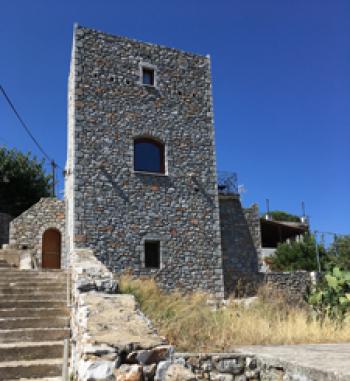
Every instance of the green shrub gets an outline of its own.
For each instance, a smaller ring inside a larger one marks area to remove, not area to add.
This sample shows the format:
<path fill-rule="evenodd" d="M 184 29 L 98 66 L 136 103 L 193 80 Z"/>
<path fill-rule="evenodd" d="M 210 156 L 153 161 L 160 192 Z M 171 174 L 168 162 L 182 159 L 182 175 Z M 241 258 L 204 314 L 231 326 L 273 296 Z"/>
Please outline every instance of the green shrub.
<path fill-rule="evenodd" d="M 326 318 L 327 318 L 341 325 L 347 316 L 350 310 L 350 272 L 341 270 L 337 267 L 334 267 L 333 270 L 325 274 L 323 281 L 317 287 L 309 296 L 308 300 L 315 311 L 319 320 L 323 323 Z"/>

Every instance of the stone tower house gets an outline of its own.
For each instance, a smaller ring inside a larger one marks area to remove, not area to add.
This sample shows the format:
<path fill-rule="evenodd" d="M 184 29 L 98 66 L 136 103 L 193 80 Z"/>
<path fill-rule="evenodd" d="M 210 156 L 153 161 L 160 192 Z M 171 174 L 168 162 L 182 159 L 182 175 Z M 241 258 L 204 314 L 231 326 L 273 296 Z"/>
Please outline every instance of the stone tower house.
<path fill-rule="evenodd" d="M 164 288 L 203 289 L 214 293 L 219 297 L 223 297 L 223 278 L 213 121 L 209 57 L 111 35 L 75 26 L 69 81 L 68 120 L 68 153 L 66 173 L 67 245 L 70 252 L 76 248 L 91 247 L 99 259 L 115 272 L 131 269 L 137 275 L 153 274 Z"/>

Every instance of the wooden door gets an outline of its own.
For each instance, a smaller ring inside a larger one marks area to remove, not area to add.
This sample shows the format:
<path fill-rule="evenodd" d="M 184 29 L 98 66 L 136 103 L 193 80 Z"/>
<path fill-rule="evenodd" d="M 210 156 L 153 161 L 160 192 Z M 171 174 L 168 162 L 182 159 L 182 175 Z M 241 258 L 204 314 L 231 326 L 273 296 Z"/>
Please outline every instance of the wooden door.
<path fill-rule="evenodd" d="M 42 268 L 56 269 L 60 269 L 61 255 L 61 235 L 59 231 L 55 229 L 49 229 L 44 232 L 42 242 Z"/>

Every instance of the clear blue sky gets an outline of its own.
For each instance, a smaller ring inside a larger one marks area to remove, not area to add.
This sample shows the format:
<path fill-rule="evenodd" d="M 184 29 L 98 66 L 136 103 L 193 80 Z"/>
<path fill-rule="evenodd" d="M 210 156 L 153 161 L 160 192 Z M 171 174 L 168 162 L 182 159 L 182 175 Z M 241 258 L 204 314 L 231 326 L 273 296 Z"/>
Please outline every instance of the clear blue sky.
<path fill-rule="evenodd" d="M 350 0 L 210 0 L 137 1 L 93 0 L 0 0 L 0 80 L 25 120 L 47 151 L 63 166 L 66 154 L 66 96 L 73 23 L 168 46 L 211 55 L 218 168 L 238 172 L 240 182 L 247 190 L 243 197 L 244 205 L 257 201 L 264 212 L 265 197 L 270 199 L 271 209 L 281 209 L 300 214 L 300 201 L 304 200 L 314 229 L 350 234 Z M 10 111 L 4 100 L 0 98 L 0 144 L 39 154 Z M 63 188 L 61 176 L 59 190 Z"/>

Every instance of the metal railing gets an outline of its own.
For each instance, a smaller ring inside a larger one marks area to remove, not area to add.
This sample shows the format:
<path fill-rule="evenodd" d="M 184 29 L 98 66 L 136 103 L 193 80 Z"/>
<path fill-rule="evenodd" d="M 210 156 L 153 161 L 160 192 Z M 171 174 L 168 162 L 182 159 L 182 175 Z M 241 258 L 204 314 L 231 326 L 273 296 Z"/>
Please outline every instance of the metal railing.
<path fill-rule="evenodd" d="M 237 174 L 233 172 L 219 171 L 217 172 L 218 186 L 218 190 L 219 194 L 227 195 L 232 194 L 238 194 L 238 185 Z"/>

